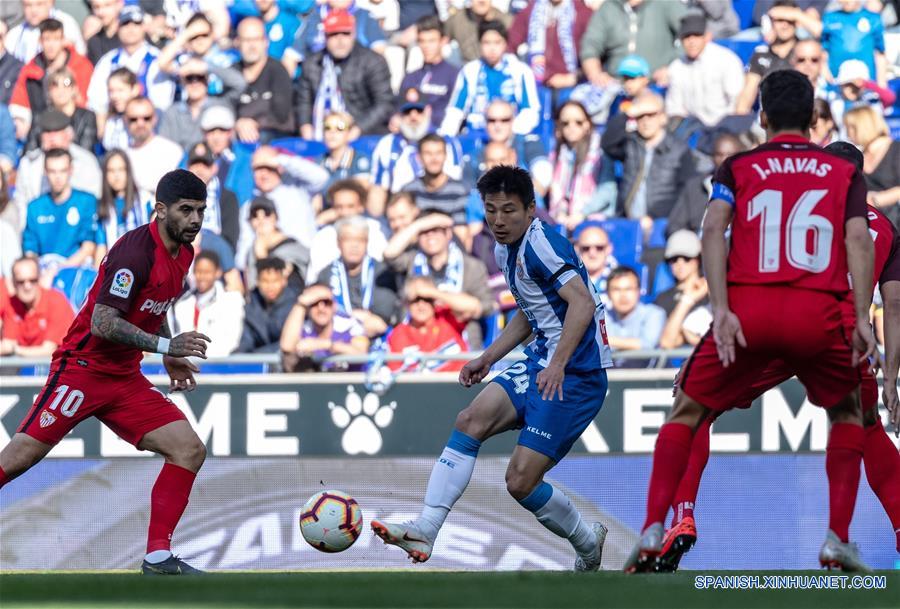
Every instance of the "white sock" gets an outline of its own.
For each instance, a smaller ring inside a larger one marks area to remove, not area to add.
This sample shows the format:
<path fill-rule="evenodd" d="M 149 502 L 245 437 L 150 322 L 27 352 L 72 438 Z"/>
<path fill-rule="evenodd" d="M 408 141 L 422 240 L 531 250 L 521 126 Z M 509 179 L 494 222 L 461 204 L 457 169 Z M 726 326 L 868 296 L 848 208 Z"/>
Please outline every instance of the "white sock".
<path fill-rule="evenodd" d="M 549 530 L 558 536 L 568 539 L 578 554 L 586 555 L 594 551 L 596 544 L 596 536 L 590 526 L 584 521 L 576 507 L 565 494 L 544 481 L 527 498 L 523 499 L 520 503 L 535 514 L 537 520 Z M 546 496 L 548 490 L 552 491 L 544 504 L 537 506 L 530 500 L 534 497 Z"/>
<path fill-rule="evenodd" d="M 147 554 L 145 559 L 148 563 L 155 564 L 160 563 L 166 560 L 173 555 L 170 550 L 157 550 Z"/>
<path fill-rule="evenodd" d="M 465 490 L 470 480 L 477 456 L 463 453 L 448 446 L 444 450 L 434 466 L 427 486 L 422 513 L 415 523 L 419 530 L 433 542 L 453 506 Z"/>

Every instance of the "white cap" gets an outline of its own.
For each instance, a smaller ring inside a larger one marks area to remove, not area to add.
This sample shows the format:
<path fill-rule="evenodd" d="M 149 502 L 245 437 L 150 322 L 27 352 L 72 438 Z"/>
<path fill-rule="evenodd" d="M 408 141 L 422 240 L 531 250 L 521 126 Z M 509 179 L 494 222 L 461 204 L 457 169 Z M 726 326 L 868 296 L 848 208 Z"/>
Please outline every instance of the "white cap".
<path fill-rule="evenodd" d="M 835 81 L 840 85 L 851 83 L 857 80 L 869 80 L 871 77 L 867 64 L 860 60 L 856 59 L 852 59 L 843 62 L 840 67 Z"/>
<path fill-rule="evenodd" d="M 692 231 L 686 229 L 682 229 L 675 232 L 667 239 L 664 256 L 667 260 L 679 256 L 683 256 L 687 258 L 695 258 L 699 256 L 701 252 L 701 242 L 697 234 Z"/>
<path fill-rule="evenodd" d="M 200 119 L 200 126 L 203 131 L 208 131 L 214 129 L 224 129 L 229 130 L 234 128 L 235 122 L 235 116 L 231 109 L 221 105 L 213 105 L 204 110 Z"/>

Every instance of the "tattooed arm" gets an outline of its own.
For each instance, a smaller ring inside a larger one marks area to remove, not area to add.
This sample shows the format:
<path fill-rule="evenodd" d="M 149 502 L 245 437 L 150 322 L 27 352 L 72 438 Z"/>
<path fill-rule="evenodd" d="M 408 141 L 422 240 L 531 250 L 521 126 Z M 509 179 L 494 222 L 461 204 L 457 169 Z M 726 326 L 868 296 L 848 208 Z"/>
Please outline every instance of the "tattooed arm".
<path fill-rule="evenodd" d="M 113 342 L 130 346 L 149 352 L 157 352 L 160 338 L 168 338 L 171 334 L 165 319 L 158 335 L 150 334 L 122 318 L 122 313 L 116 308 L 96 303 L 91 321 L 91 331 L 94 336 Z M 201 333 L 195 332 L 186 332 L 172 338 L 166 354 L 177 357 L 197 356 L 205 359 L 206 344 L 210 339 Z"/>

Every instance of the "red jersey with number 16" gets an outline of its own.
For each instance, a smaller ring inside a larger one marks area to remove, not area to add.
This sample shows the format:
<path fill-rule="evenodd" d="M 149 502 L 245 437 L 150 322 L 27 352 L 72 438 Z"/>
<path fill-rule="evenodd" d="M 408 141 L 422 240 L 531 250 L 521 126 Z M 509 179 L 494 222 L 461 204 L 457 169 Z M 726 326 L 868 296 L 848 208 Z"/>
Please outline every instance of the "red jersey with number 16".
<path fill-rule="evenodd" d="M 778 284 L 801 288 L 841 293 L 850 290 L 845 245 L 845 222 L 852 217 L 867 217 L 866 186 L 863 177 L 852 163 L 817 146 L 802 137 L 786 135 L 777 137 L 753 150 L 735 155 L 724 162 L 715 173 L 710 199 L 722 199 L 734 207 L 727 275 L 728 284 Z"/>
<path fill-rule="evenodd" d="M 121 311 L 125 320 L 151 334 L 158 333 L 169 308 L 183 292 L 187 273 L 193 260 L 193 249 L 182 245 L 176 257 L 172 257 L 161 240 L 157 222 L 153 221 L 126 233 L 111 248 L 100 266 L 98 275 L 82 308 L 75 319 L 61 345 L 53 355 L 52 367 L 59 365 L 65 358 L 70 366 L 75 364 L 88 370 L 117 375 L 132 374 L 139 370 L 142 353 L 140 349 L 98 338 L 91 334 L 91 321 L 95 304 L 110 306 Z"/>

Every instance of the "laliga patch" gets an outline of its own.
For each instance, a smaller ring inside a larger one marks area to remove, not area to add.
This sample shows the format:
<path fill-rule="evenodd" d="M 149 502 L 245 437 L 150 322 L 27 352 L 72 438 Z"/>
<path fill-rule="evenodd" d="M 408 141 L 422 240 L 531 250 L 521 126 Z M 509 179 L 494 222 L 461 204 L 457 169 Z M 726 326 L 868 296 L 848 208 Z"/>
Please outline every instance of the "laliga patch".
<path fill-rule="evenodd" d="M 57 420 L 55 416 L 51 413 L 45 410 L 46 411 L 42 411 L 40 419 L 40 427 L 45 428 L 53 424 Z"/>
<path fill-rule="evenodd" d="M 110 288 L 109 290 L 110 294 L 123 298 L 128 298 L 134 283 L 134 276 L 131 270 L 126 268 L 116 271 Z"/>

